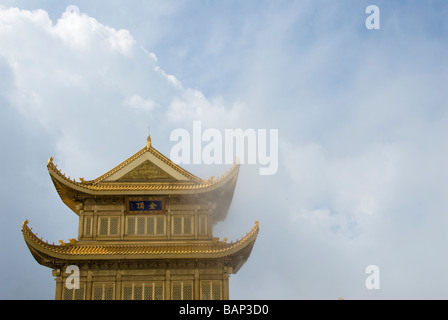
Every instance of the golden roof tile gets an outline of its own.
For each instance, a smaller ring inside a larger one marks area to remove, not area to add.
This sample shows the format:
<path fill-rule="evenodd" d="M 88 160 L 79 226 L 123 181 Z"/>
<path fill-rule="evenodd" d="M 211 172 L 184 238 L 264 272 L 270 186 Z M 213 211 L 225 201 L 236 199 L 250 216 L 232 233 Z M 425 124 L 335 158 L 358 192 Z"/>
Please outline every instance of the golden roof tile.
<path fill-rule="evenodd" d="M 131 259 L 156 259 L 161 257 L 182 258 L 193 258 L 206 255 L 208 257 L 221 257 L 233 254 L 254 243 L 259 231 L 259 224 L 257 220 L 249 233 L 239 241 L 228 243 L 225 241 L 214 241 L 191 243 L 185 244 L 181 243 L 165 242 L 152 243 L 149 241 L 145 243 L 139 242 L 140 243 L 123 241 L 119 244 L 109 244 L 100 242 L 97 244 L 83 244 L 73 239 L 67 243 L 59 245 L 49 244 L 38 238 L 31 230 L 28 226 L 28 220 L 25 220 L 22 225 L 22 233 L 27 244 L 30 248 L 56 259 L 73 260 L 83 260 L 113 258 L 120 256 Z"/>
<path fill-rule="evenodd" d="M 208 189 L 218 185 L 236 175 L 239 170 L 239 164 L 235 163 L 226 173 L 216 180 L 201 180 L 198 182 L 191 182 L 193 181 L 186 182 L 182 181 L 176 182 L 137 182 L 133 183 L 113 182 L 104 182 L 100 183 L 86 182 L 78 182 L 74 179 L 72 180 L 59 170 L 52 160 L 49 161 L 47 166 L 51 175 L 60 178 L 59 180 L 64 183 L 64 182 L 69 186 L 76 187 L 81 190 L 90 191 L 145 191 L 164 190 L 168 191 L 185 190 L 197 190 Z"/>

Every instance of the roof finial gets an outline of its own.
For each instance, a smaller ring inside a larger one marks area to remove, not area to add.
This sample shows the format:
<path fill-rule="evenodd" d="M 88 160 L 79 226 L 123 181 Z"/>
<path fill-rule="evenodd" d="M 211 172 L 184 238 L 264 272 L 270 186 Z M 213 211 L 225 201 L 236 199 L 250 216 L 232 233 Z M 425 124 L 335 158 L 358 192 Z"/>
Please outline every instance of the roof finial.
<path fill-rule="evenodd" d="M 151 146 L 150 130 L 150 125 L 148 122 L 148 135 L 147 139 L 146 148 L 149 150 Z"/>
<path fill-rule="evenodd" d="M 151 146 L 151 140 L 150 135 L 148 135 L 146 144 L 146 148 L 149 150 Z"/>

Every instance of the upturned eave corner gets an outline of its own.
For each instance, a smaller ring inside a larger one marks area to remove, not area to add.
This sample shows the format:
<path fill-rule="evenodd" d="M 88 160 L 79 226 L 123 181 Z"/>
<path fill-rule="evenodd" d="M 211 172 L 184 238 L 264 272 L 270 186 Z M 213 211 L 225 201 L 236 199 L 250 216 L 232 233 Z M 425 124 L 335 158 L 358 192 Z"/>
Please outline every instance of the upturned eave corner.
<path fill-rule="evenodd" d="M 126 166 L 132 157 L 127 160 L 120 165 L 109 171 L 100 177 L 94 180 L 87 181 L 81 177 L 79 182 L 62 172 L 53 161 L 52 156 L 47 163 L 47 167 L 52 178 L 60 187 L 71 191 L 89 194 L 97 194 L 105 195 L 120 192 L 125 192 L 129 193 L 136 192 L 140 194 L 147 192 L 157 192 L 161 193 L 169 191 L 180 193 L 198 193 L 209 192 L 217 189 L 226 188 L 228 184 L 232 190 L 235 186 L 240 166 L 237 162 L 225 173 L 217 179 L 211 177 L 205 180 L 197 178 L 187 181 L 172 181 L 170 182 L 158 181 L 138 182 L 104 181 L 107 177 Z M 176 164 L 172 163 L 176 167 L 193 176 L 193 175 L 186 171 Z"/>
<path fill-rule="evenodd" d="M 216 238 L 205 243 L 177 244 L 168 242 L 156 245 L 151 243 L 142 244 L 130 242 L 126 244 L 116 244 L 105 242 L 94 244 L 84 244 L 80 243 L 75 239 L 71 239 L 67 242 L 59 239 L 59 245 L 49 244 L 48 240 L 44 241 L 42 237 L 38 238 L 37 233 L 33 233 L 32 229 L 28 225 L 28 219 L 22 223 L 21 231 L 25 241 L 29 249 L 32 254 L 40 264 L 51 268 L 55 268 L 64 263 L 79 263 L 97 260 L 140 260 L 142 261 L 158 259 L 206 259 L 215 258 L 217 259 L 226 258 L 230 259 L 233 273 L 237 273 L 240 268 L 248 259 L 257 238 L 259 231 L 259 224 L 257 220 L 246 235 L 235 241 L 228 242 L 227 239 L 222 239 Z"/>

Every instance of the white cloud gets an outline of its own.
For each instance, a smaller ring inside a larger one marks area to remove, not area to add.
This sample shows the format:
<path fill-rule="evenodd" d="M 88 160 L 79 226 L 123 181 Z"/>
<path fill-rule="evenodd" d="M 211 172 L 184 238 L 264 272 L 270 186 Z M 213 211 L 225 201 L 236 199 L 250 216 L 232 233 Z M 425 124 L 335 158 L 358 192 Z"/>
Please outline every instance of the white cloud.
<path fill-rule="evenodd" d="M 143 111 L 151 112 L 152 111 L 159 105 L 150 99 L 145 99 L 138 95 L 133 95 L 127 98 L 126 98 L 124 102 L 123 103 L 124 105 L 129 107 L 139 109 Z"/>
<path fill-rule="evenodd" d="M 182 84 L 177 80 L 175 76 L 168 74 L 162 69 L 158 66 L 156 66 L 154 70 L 164 76 L 175 88 L 179 89 L 183 89 Z"/>
<path fill-rule="evenodd" d="M 212 99 L 206 98 L 200 91 L 191 89 L 185 89 L 180 96 L 174 96 L 167 109 L 167 114 L 169 121 L 186 126 L 191 127 L 192 121 L 196 120 L 200 120 L 204 122 L 204 126 L 221 129 L 226 128 L 233 128 L 242 123 L 240 117 L 242 116 L 244 106 L 240 103 L 236 102 L 229 107 L 225 105 L 223 100 L 218 98 Z"/>
<path fill-rule="evenodd" d="M 8 8 L 0 11 L 0 55 L 5 57 L 13 71 L 15 90 L 8 93 L 9 101 L 19 110 L 57 136 L 55 161 L 70 166 L 73 171 L 91 170 L 89 174 L 99 174 L 93 168 L 87 169 L 88 161 L 81 161 L 81 157 L 90 157 L 90 162 L 104 157 L 100 154 L 111 156 L 113 150 L 106 141 L 121 141 L 125 139 L 121 131 L 114 129 L 131 127 L 136 132 L 147 134 L 148 125 L 153 130 L 159 130 L 169 137 L 168 131 L 180 126 L 190 126 L 193 120 L 209 120 L 215 118 L 214 112 L 219 112 L 221 120 L 228 119 L 227 124 L 231 124 L 228 114 L 232 113 L 220 102 L 207 99 L 200 91 L 183 88 L 182 84 L 172 75 L 167 74 L 157 63 L 157 58 L 154 54 L 139 46 L 127 30 L 116 30 L 83 13 L 79 14 L 64 12 L 54 25 L 44 10 L 31 11 Z M 158 128 L 153 123 L 163 123 L 173 127 Z M 110 163 L 103 163 L 103 168 L 116 164 L 116 160 Z M 145 137 L 140 136 L 138 140 L 145 141 Z"/>
<path fill-rule="evenodd" d="M 389 212 L 391 203 L 396 192 L 399 170 L 403 157 L 399 149 L 392 145 L 374 145 L 367 148 L 362 153 L 350 156 L 330 158 L 322 146 L 314 144 L 302 146 L 289 146 L 283 150 L 284 162 L 285 167 L 293 182 L 288 191 L 294 199 L 290 204 L 290 219 L 300 228 L 305 224 L 311 223 L 312 228 L 317 226 L 321 231 L 325 231 L 328 238 L 340 237 L 342 241 L 348 241 L 360 236 L 368 236 L 371 225 L 385 218 L 385 214 Z"/>
<path fill-rule="evenodd" d="M 424 283 L 435 285 L 437 294 L 442 294 L 438 284 L 438 276 L 428 274 L 429 269 L 438 270 L 448 262 L 436 253 L 448 244 L 448 240 L 442 227 L 448 221 L 446 196 L 447 186 L 443 169 L 448 154 L 442 150 L 435 150 L 430 154 L 421 153 L 417 144 L 401 143 L 367 145 L 359 152 L 353 151 L 351 155 L 333 155 L 320 145 L 284 145 L 282 152 L 284 163 L 290 183 L 280 190 L 289 198 L 287 213 L 284 217 L 288 222 L 291 237 L 288 248 L 298 253 L 289 258 L 292 264 L 302 264 L 302 272 L 311 276 L 319 275 L 319 279 L 314 280 L 319 289 L 313 286 L 307 293 L 309 298 L 331 298 L 331 294 L 340 295 L 350 299 L 371 298 L 418 298 L 433 295 Z M 363 268 L 371 264 L 377 264 L 384 274 L 383 281 L 385 288 L 375 293 L 364 290 L 363 283 L 367 275 L 363 275 Z M 336 287 L 328 285 L 341 276 L 345 280 Z M 329 256 L 333 259 L 327 262 Z"/>

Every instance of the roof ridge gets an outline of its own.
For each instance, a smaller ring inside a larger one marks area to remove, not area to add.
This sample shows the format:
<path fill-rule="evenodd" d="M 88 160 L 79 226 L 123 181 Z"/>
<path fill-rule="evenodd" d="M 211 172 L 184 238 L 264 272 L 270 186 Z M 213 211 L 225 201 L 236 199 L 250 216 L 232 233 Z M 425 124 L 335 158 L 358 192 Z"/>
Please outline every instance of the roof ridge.
<path fill-rule="evenodd" d="M 47 164 L 47 168 L 50 169 L 65 180 L 79 187 L 94 191 L 111 191 L 134 190 L 173 190 L 196 189 L 207 188 L 223 181 L 230 176 L 231 176 L 234 171 L 239 171 L 239 163 L 235 162 L 233 166 L 224 174 L 215 180 L 213 176 L 206 180 L 195 177 L 200 180 L 195 185 L 193 181 L 176 181 L 176 183 L 163 181 L 151 182 L 105 182 L 101 185 L 92 181 L 86 181 L 81 178 L 81 182 L 79 182 L 66 176 L 54 163 L 51 156 Z M 109 171 L 111 175 L 122 168 L 115 169 L 116 171 L 112 172 L 116 167 Z M 177 167 L 188 173 L 187 171 L 178 166 Z M 107 178 L 105 173 L 102 177 Z"/>
<path fill-rule="evenodd" d="M 97 184 L 103 181 L 130 163 L 134 161 L 147 152 L 149 152 L 153 155 L 157 157 L 161 161 L 177 171 L 186 176 L 193 181 L 201 183 L 203 180 L 200 178 L 184 169 L 165 156 L 153 147 L 152 147 L 151 143 L 148 144 L 143 148 L 130 157 L 125 160 L 110 170 L 97 178 L 87 182 L 93 184 Z M 151 137 L 148 137 L 149 142 Z"/>
<path fill-rule="evenodd" d="M 91 180 L 85 180 L 82 178 L 80 178 L 81 182 L 77 182 L 76 179 L 71 179 L 61 172 L 53 162 L 53 156 L 48 160 L 47 167 L 52 167 L 57 172 L 64 178 L 69 181 L 74 182 L 81 186 L 98 185 L 98 183 L 102 182 L 109 177 L 140 157 L 147 152 L 149 152 L 155 156 L 160 160 L 185 176 L 189 178 L 194 182 L 199 183 L 203 183 L 207 181 L 200 178 L 184 169 L 175 163 L 155 149 L 151 147 L 149 149 L 146 147 L 140 150 L 130 157 L 120 163 L 110 170 L 95 179 Z"/>
<path fill-rule="evenodd" d="M 89 181 L 87 182 L 91 184 L 96 184 L 102 181 L 121 169 L 141 156 L 147 151 L 147 150 L 146 146 L 133 155 L 122 162 L 110 170 L 93 180 Z"/>

